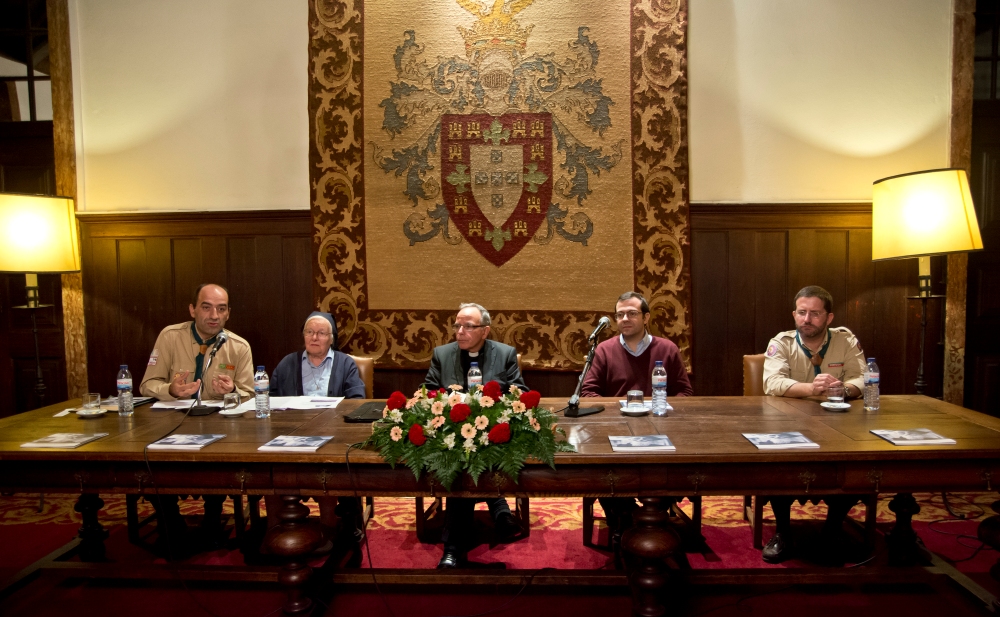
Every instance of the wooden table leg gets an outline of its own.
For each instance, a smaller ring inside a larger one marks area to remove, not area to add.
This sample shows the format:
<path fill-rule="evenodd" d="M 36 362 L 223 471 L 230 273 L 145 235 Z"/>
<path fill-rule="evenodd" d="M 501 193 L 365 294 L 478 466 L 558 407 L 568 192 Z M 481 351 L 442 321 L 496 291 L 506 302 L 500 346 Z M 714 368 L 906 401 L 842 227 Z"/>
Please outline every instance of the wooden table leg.
<path fill-rule="evenodd" d="M 298 615 L 306 613 L 312 609 L 312 601 L 305 593 L 305 586 L 311 577 L 312 569 L 307 562 L 307 556 L 323 544 L 323 534 L 320 525 L 308 520 L 309 508 L 300 502 L 300 497 L 293 495 L 280 495 L 281 506 L 277 514 L 280 523 L 268 531 L 264 541 L 272 555 L 283 557 L 287 560 L 278 573 L 278 582 L 286 589 L 287 599 L 283 608 L 286 615 Z"/>
<path fill-rule="evenodd" d="M 917 544 L 917 537 L 912 527 L 912 517 L 921 510 L 911 493 L 898 493 L 891 500 L 888 507 L 895 515 L 896 519 L 893 529 L 885 536 L 889 553 L 889 564 L 895 566 L 912 566 L 925 561 Z"/>
<path fill-rule="evenodd" d="M 637 559 L 639 566 L 629 573 L 629 581 L 633 596 L 633 614 L 639 617 L 659 617 L 665 614 L 665 608 L 660 599 L 660 593 L 667 580 L 665 559 L 679 549 L 681 541 L 678 534 L 668 523 L 669 514 L 668 510 L 671 500 L 655 497 L 640 497 L 643 506 L 633 513 L 634 526 L 625 532 L 622 539 L 622 548 Z"/>
<path fill-rule="evenodd" d="M 90 562 L 103 561 L 105 557 L 105 550 L 104 541 L 108 534 L 98 520 L 98 513 L 105 503 L 96 493 L 82 493 L 74 507 L 75 511 L 81 514 L 82 524 L 78 532 L 78 536 L 81 540 L 78 551 L 81 561 Z"/>

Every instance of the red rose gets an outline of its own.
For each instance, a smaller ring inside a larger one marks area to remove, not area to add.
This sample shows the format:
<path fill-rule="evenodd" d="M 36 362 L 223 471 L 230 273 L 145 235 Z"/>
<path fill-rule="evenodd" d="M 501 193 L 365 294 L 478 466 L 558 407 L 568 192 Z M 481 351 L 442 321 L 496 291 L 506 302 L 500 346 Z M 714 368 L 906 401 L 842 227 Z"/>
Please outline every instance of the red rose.
<path fill-rule="evenodd" d="M 414 424 L 409 428 L 408 437 L 411 442 L 412 443 L 417 446 L 421 446 L 427 441 L 423 431 L 423 429 L 419 424 Z"/>
<path fill-rule="evenodd" d="M 509 441 L 511 436 L 509 423 L 499 423 L 489 430 L 488 436 L 491 443 L 505 443 Z"/>
<path fill-rule="evenodd" d="M 437 390 L 429 390 L 426 395 L 428 399 L 433 399 L 437 396 L 438 392 Z"/>
<path fill-rule="evenodd" d="M 395 391 L 388 399 L 386 405 L 391 410 L 397 410 L 406 406 L 407 401 L 407 397 L 399 391 Z"/>
<path fill-rule="evenodd" d="M 541 395 L 538 391 L 528 391 L 521 394 L 519 398 L 520 402 L 524 404 L 529 409 L 536 407 L 539 403 Z"/>
<path fill-rule="evenodd" d="M 458 403 L 452 407 L 449 416 L 452 421 L 457 423 L 465 420 L 471 413 L 471 409 L 466 403 Z"/>
<path fill-rule="evenodd" d="M 489 397 L 498 402 L 502 397 L 502 392 L 500 384 L 496 381 L 490 381 L 484 386 L 482 391 L 484 395 Z"/>

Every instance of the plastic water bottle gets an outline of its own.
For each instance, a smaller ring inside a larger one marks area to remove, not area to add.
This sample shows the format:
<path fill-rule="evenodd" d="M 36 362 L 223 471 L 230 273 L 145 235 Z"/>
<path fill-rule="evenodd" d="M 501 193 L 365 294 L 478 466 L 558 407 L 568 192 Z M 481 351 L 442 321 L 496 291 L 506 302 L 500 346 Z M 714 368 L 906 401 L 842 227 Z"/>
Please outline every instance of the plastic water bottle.
<path fill-rule="evenodd" d="M 133 385 L 133 380 L 127 365 L 120 365 L 120 369 L 117 375 L 117 387 L 118 409 L 120 416 L 132 416 L 134 412 L 133 397 L 132 391 Z"/>
<path fill-rule="evenodd" d="M 656 360 L 651 378 L 652 386 L 652 413 L 656 416 L 667 416 L 667 375 L 662 361 Z"/>
<path fill-rule="evenodd" d="M 271 412 L 269 402 L 269 376 L 265 371 L 265 367 L 262 365 L 256 367 L 254 378 L 255 404 L 256 408 L 256 418 L 261 419 L 266 419 L 270 417 Z"/>
<path fill-rule="evenodd" d="M 867 358 L 867 363 L 864 374 L 864 407 L 866 411 L 878 411 L 880 406 L 880 398 L 879 389 L 880 373 L 874 357 Z"/>
<path fill-rule="evenodd" d="M 471 393 L 476 386 L 482 387 L 482 373 L 478 365 L 478 362 L 471 362 L 470 368 L 467 374 L 468 391 Z"/>

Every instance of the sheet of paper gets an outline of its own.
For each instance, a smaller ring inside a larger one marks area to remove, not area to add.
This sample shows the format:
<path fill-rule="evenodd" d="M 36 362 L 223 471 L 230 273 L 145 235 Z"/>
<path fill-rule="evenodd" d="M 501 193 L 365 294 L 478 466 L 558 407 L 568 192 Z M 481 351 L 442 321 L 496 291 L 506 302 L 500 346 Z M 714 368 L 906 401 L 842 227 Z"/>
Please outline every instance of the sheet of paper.
<path fill-rule="evenodd" d="M 64 409 L 64 410 L 57 413 L 52 416 L 55 417 L 61 417 L 65 416 L 74 411 L 76 410 L 72 409 Z"/>
<path fill-rule="evenodd" d="M 332 408 L 336 407 L 343 399 L 343 397 L 322 397 L 295 396 L 291 397 L 270 397 L 270 406 L 271 410 L 306 410 Z"/>
<path fill-rule="evenodd" d="M 156 409 L 185 410 L 193 406 L 196 401 L 192 399 L 186 400 L 164 401 L 158 401 L 151 406 L 152 409 Z M 220 408 L 224 405 L 222 401 L 203 401 L 202 404 L 208 407 L 215 407 Z"/>

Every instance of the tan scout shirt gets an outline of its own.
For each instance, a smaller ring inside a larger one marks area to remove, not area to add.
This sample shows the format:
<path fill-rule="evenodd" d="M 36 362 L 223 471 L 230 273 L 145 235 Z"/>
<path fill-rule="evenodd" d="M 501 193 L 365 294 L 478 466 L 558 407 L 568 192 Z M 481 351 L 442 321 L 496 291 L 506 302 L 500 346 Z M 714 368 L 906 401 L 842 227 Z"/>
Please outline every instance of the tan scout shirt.
<path fill-rule="evenodd" d="M 770 340 L 766 351 L 763 376 L 765 394 L 782 397 L 788 389 L 797 383 L 811 383 L 816 374 L 812 363 L 796 340 L 796 330 L 781 333 Z M 859 391 L 864 389 L 863 376 L 866 365 L 862 349 L 856 338 L 850 330 L 844 327 L 829 328 L 830 343 L 820 368 L 820 372 L 832 375 L 846 385 L 851 384 Z"/>
<path fill-rule="evenodd" d="M 159 334 L 148 362 L 140 387 L 141 394 L 163 400 L 175 400 L 169 392 L 170 382 L 176 374 L 185 370 L 190 371 L 189 382 L 193 380 L 195 368 L 195 358 L 199 352 L 199 346 L 191 332 L 191 321 L 166 327 Z M 251 349 L 247 341 L 227 330 L 229 338 L 218 351 L 212 365 L 203 377 L 202 400 L 221 400 L 224 394 L 214 390 L 212 379 L 219 374 L 229 375 L 233 380 L 236 390 L 244 401 L 253 396 L 253 369 Z"/>

